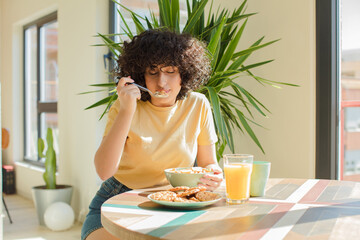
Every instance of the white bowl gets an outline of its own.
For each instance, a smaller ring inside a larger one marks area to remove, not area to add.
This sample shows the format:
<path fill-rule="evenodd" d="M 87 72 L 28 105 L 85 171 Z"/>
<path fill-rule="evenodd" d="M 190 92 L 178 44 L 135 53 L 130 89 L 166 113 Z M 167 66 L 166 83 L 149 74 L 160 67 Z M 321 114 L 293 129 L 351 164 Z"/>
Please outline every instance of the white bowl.
<path fill-rule="evenodd" d="M 200 178 L 206 174 L 212 174 L 211 170 L 206 170 L 204 169 L 200 167 L 183 167 L 181 168 L 172 168 L 164 170 L 167 179 L 173 187 L 181 186 L 196 187 L 200 181 Z M 203 169 L 203 173 L 192 173 L 189 171 L 193 170 L 198 171 L 196 170 L 201 170 Z"/>

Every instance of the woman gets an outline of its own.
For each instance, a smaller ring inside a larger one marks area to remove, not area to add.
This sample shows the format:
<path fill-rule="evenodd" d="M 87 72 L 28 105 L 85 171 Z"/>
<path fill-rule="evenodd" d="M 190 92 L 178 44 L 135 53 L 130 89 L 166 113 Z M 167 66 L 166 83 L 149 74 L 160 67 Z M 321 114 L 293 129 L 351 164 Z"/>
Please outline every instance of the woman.
<path fill-rule="evenodd" d="M 117 89 L 118 99 L 109 110 L 108 119 L 103 139 L 100 146 L 95 155 L 95 167 L 100 178 L 105 181 L 90 204 L 90 210 L 83 225 L 82 234 L 82 239 L 116 239 L 102 227 L 100 217 L 100 208 L 103 202 L 113 196 L 130 190 L 150 187 L 167 183 L 163 170 L 168 168 L 193 166 L 196 158 L 198 166 L 213 169 L 215 175 L 204 175 L 199 185 L 204 186 L 211 191 L 217 188 L 222 180 L 222 172 L 216 162 L 215 143 L 217 139 L 209 103 L 204 95 L 191 91 L 198 88 L 208 80 L 210 73 L 210 61 L 206 49 L 202 43 L 188 35 L 159 30 L 148 30 L 133 38 L 131 42 L 124 42 L 124 50 L 118 60 L 118 70 L 115 74 L 118 80 Z M 141 92 L 139 88 L 131 83 L 136 83 L 147 88 L 152 92 L 164 94 L 161 98 L 153 96 L 146 92 Z"/>

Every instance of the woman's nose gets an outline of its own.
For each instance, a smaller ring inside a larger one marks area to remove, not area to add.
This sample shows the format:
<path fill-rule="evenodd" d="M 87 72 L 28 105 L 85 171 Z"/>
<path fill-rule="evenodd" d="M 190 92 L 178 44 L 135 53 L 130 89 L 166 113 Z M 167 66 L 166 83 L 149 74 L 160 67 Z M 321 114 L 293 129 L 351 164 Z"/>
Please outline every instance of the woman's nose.
<path fill-rule="evenodd" d="M 166 86 L 167 81 L 166 77 L 164 73 L 160 72 L 159 74 L 158 85 L 159 87 L 163 87 Z"/>

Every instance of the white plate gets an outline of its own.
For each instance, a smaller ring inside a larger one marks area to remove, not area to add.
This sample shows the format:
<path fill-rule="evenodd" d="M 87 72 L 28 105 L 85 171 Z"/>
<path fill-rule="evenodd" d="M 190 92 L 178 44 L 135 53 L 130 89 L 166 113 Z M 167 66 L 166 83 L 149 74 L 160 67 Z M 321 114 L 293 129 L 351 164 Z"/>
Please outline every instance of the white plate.
<path fill-rule="evenodd" d="M 221 200 L 222 198 L 219 194 L 217 199 L 209 201 L 195 202 L 175 202 L 165 201 L 155 200 L 151 198 L 152 193 L 151 195 L 148 195 L 148 199 L 155 203 L 169 207 L 176 208 L 192 209 L 193 208 L 200 208 L 211 205 Z"/>

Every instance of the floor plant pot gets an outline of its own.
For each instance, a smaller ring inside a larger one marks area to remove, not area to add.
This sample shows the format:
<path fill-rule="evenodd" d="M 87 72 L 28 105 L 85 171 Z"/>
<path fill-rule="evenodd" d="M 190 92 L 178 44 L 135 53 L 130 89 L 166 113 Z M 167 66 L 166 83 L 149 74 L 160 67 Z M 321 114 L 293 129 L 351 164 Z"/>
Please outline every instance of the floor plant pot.
<path fill-rule="evenodd" d="M 45 226 L 44 217 L 45 210 L 53 203 L 58 202 L 64 202 L 70 205 L 71 203 L 71 199 L 72 195 L 73 187 L 69 185 L 58 185 L 57 184 L 56 189 L 46 189 L 45 185 L 43 186 L 37 186 L 32 188 L 32 193 L 33 199 L 37 213 L 40 226 L 41 225 Z"/>

